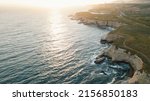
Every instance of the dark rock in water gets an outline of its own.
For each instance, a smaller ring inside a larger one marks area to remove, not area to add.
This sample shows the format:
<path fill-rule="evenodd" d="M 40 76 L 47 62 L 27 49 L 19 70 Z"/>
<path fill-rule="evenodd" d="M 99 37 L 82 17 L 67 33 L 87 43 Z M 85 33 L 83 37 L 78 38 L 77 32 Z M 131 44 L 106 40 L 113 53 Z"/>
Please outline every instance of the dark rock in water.
<path fill-rule="evenodd" d="M 108 42 L 104 39 L 101 39 L 100 42 L 102 44 L 106 44 Z"/>
<path fill-rule="evenodd" d="M 113 41 L 110 41 L 109 43 L 109 41 L 105 39 L 101 39 L 100 42 L 102 44 L 113 43 Z"/>
<path fill-rule="evenodd" d="M 96 58 L 97 59 L 104 57 L 103 56 L 103 54 L 99 54 Z"/>
<path fill-rule="evenodd" d="M 103 62 L 105 59 L 104 57 L 99 57 L 101 58 L 95 58 L 97 59 L 93 62 L 96 64 L 99 64 Z"/>

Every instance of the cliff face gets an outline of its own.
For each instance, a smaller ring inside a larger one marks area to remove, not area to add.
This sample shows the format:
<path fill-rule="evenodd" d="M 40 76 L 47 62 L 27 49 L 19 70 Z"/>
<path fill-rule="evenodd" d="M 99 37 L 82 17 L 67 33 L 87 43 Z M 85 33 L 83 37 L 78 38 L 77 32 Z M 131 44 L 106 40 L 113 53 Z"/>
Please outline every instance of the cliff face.
<path fill-rule="evenodd" d="M 117 28 L 117 27 L 121 26 L 121 23 L 114 20 L 107 20 L 103 21 L 95 21 L 97 22 L 97 26 L 102 27 L 104 26 L 109 27 Z"/>
<path fill-rule="evenodd" d="M 108 43 L 113 43 L 115 39 L 116 40 L 121 38 L 125 38 L 123 36 L 115 34 L 108 34 L 107 37 L 104 38 L 99 41 L 103 44 Z"/>
<path fill-rule="evenodd" d="M 95 63 L 101 63 L 103 61 L 103 57 L 106 56 L 111 58 L 113 62 L 125 62 L 129 64 L 130 64 L 131 67 L 133 71 L 132 72 L 132 76 L 130 77 L 126 80 L 122 81 L 118 81 L 117 83 L 130 83 L 128 84 L 135 83 L 140 83 L 138 82 L 142 83 L 141 80 L 143 80 L 145 82 L 144 80 L 150 80 L 146 78 L 148 78 L 148 77 L 144 71 L 143 70 L 143 66 L 144 66 L 143 62 L 140 57 L 139 57 L 136 55 L 131 55 L 131 53 L 126 51 L 127 50 L 120 48 L 115 47 L 117 46 L 112 45 L 111 47 L 103 52 L 103 54 L 101 54 L 96 58 Z M 121 38 L 125 38 L 123 36 L 115 34 L 108 34 L 106 38 L 102 39 L 101 38 L 101 43 L 104 44 L 108 44 L 113 43 L 113 41 Z"/>
<path fill-rule="evenodd" d="M 138 79 L 141 74 L 142 74 L 143 70 L 143 61 L 136 55 L 131 55 L 129 51 L 128 54 L 125 49 L 117 48 L 115 47 L 117 46 L 112 45 L 108 50 L 104 51 L 104 53 L 98 56 L 96 59 L 95 63 L 99 63 L 103 61 L 104 60 L 102 60 L 104 56 L 110 57 L 111 58 L 113 62 L 125 62 L 130 64 L 133 69 L 133 73 L 132 77 L 125 81 L 121 82 L 122 83 L 138 83 Z"/>
<path fill-rule="evenodd" d="M 150 78 L 149 80 L 150 75 L 147 75 L 143 70 L 143 65 L 144 65 L 142 60 L 141 59 L 141 58 L 136 55 L 131 55 L 131 53 L 126 51 L 127 50 L 120 48 L 115 47 L 117 46 L 112 45 L 109 49 L 104 51 L 103 53 L 96 57 L 95 63 L 98 64 L 99 64 L 104 61 L 104 57 L 109 57 L 113 60 L 111 61 L 118 62 L 125 62 L 131 65 L 132 70 L 133 68 L 132 74 L 133 75 L 126 80 L 124 80 L 116 82 L 117 83 L 130 83 L 128 84 L 135 83 L 144 83 L 148 82 L 149 84 L 150 80 Z M 122 24 L 122 23 L 112 20 L 106 21 L 108 20 L 103 21 L 103 20 L 100 21 L 88 19 L 84 18 L 85 17 L 72 16 L 71 20 L 78 20 L 80 24 L 81 23 L 82 23 L 86 25 L 95 25 L 99 27 L 100 28 L 106 28 L 108 27 L 117 28 L 123 25 Z M 119 35 L 113 34 L 107 34 L 109 35 L 105 38 L 101 40 L 102 45 L 103 44 L 106 44 L 113 43 L 113 41 L 119 39 L 119 38 L 123 38 L 124 37 Z"/>
<path fill-rule="evenodd" d="M 139 71 L 143 69 L 143 61 L 136 55 L 131 55 L 129 51 L 128 54 L 125 49 L 117 48 L 115 47 L 117 46 L 112 45 L 111 48 L 109 48 L 106 52 L 105 50 L 104 55 L 112 58 L 112 61 L 119 61 L 117 62 L 121 61 L 119 62 L 123 61 L 126 62 L 130 64 L 134 70 L 134 71 L 138 70 Z"/>
<path fill-rule="evenodd" d="M 83 17 L 81 17 L 74 15 L 74 17 L 73 15 L 71 19 L 74 20 L 78 20 L 80 24 L 81 23 L 82 23 L 86 25 L 96 25 L 101 28 L 112 27 L 112 28 L 116 28 L 122 25 L 121 23 L 115 20 L 97 20 L 87 19 Z"/>

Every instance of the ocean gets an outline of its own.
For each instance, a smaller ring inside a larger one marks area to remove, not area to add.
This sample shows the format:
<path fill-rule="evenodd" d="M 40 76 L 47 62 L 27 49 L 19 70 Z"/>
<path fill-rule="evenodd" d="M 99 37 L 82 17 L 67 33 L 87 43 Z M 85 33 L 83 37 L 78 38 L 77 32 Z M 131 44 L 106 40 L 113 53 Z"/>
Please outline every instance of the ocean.
<path fill-rule="evenodd" d="M 113 83 L 118 80 L 125 79 L 128 75 L 130 68 L 128 64 L 120 63 L 112 63 L 111 60 L 107 59 L 101 64 L 95 64 L 94 61 L 96 57 L 104 50 L 110 46 L 99 43 L 100 39 L 106 36 L 111 30 L 109 29 L 102 29 L 92 26 L 80 24 L 79 25 L 77 21 L 69 19 L 68 15 L 72 14 L 74 13 L 70 11 L 56 10 L 31 10 L 1 9 L 0 12 L 0 83 L 3 84 L 102 84 Z"/>

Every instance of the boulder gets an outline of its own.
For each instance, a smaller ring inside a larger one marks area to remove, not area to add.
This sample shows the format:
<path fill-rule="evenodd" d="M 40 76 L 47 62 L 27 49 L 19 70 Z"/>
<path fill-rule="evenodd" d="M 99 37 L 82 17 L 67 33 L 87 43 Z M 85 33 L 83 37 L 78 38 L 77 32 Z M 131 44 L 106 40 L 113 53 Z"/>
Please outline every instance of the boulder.
<path fill-rule="evenodd" d="M 99 64 L 103 62 L 105 59 L 104 57 L 100 57 L 102 58 L 97 58 L 94 62 L 95 64 Z"/>

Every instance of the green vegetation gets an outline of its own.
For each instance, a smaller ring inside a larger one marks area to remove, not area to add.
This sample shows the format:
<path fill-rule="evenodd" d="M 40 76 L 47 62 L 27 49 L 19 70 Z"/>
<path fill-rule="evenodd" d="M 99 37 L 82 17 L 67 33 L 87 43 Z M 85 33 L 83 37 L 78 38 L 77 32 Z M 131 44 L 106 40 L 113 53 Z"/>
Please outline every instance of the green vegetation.
<path fill-rule="evenodd" d="M 117 18 L 115 14 L 111 14 L 111 17 L 110 15 L 109 17 L 110 14 L 93 14 L 89 12 L 79 12 L 75 14 L 77 15 L 75 16 L 82 17 L 83 17 L 87 19 L 96 20 L 117 20 Z"/>
<path fill-rule="evenodd" d="M 144 70 L 148 73 L 150 73 L 150 4 L 109 4 L 107 5 L 96 5 L 92 7 L 95 7 L 87 12 L 83 12 L 77 14 L 80 16 L 88 18 L 86 19 L 101 20 L 116 20 L 123 23 L 120 27 L 110 33 L 111 34 L 118 34 L 122 36 L 124 37 L 117 40 L 115 40 L 113 44 L 118 45 L 116 46 L 124 48 L 128 50 L 133 54 L 137 54 L 140 58 L 141 57 L 144 63 Z M 108 13 L 106 14 L 96 14 L 88 13 L 90 12 L 99 13 Z"/>
<path fill-rule="evenodd" d="M 111 33 L 114 34 L 119 34 L 124 36 L 124 40 L 120 39 L 115 41 L 114 44 L 120 47 L 121 47 L 125 48 L 131 52 L 133 53 L 131 54 L 136 54 L 141 57 L 144 63 L 144 70 L 149 73 L 150 73 L 150 16 L 147 15 L 150 15 L 149 9 L 150 11 L 150 4 L 148 9 L 147 6 L 149 4 L 145 4 L 145 7 L 143 4 L 139 5 L 135 4 L 137 5 L 129 5 L 132 7 L 127 9 L 132 9 L 132 12 L 128 11 L 125 9 L 124 8 L 125 13 L 124 11 L 125 14 L 119 18 L 120 21 L 126 24 L 127 25 L 122 26 Z M 134 10 L 131 8 L 134 7 Z M 144 6 L 144 10 L 143 8 Z"/>

